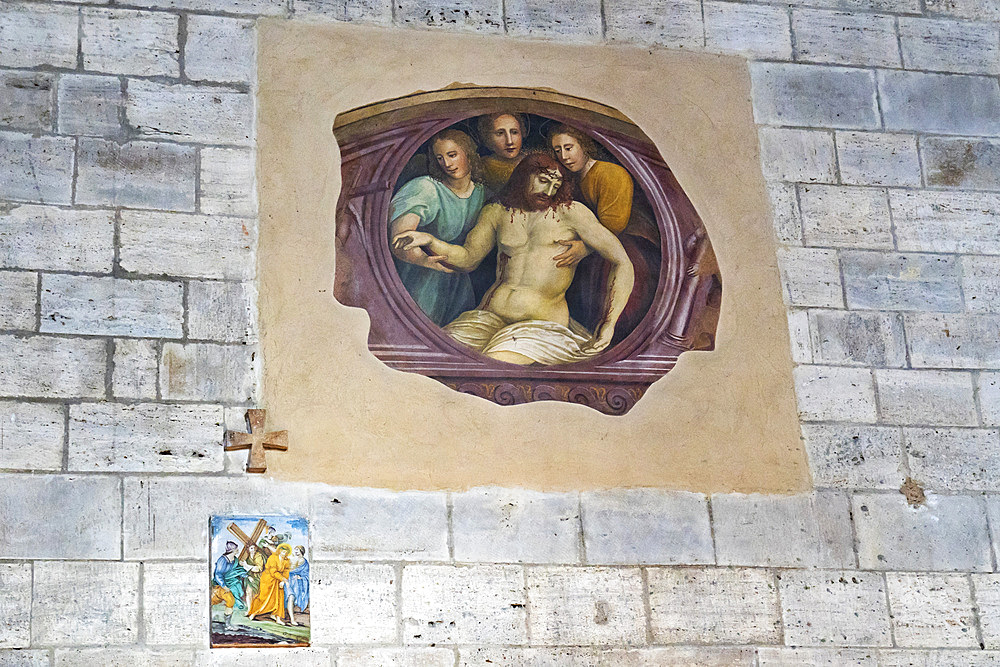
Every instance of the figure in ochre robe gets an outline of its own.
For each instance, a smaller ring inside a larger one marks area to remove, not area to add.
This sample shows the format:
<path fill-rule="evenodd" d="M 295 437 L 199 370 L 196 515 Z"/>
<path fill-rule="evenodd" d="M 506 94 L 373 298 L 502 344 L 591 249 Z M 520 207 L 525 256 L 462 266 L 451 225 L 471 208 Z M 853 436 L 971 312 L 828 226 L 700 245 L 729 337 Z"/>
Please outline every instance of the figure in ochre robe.
<path fill-rule="evenodd" d="M 268 559 L 260 579 L 260 587 L 257 595 L 252 602 L 247 616 L 250 621 L 255 620 L 256 616 L 269 614 L 275 622 L 284 625 L 285 607 L 285 601 L 284 588 L 288 580 L 291 562 L 290 558 L 292 549 L 289 544 L 285 543 L 278 546 L 275 551 Z"/>

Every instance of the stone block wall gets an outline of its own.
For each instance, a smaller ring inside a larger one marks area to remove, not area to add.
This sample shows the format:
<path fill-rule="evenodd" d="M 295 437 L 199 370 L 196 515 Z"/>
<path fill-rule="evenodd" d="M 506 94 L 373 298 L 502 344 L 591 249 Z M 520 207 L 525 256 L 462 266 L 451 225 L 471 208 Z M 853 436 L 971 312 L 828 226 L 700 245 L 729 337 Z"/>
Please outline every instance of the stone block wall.
<path fill-rule="evenodd" d="M 1000 665 L 1000 252 L 1000 7 L 995 0 L 796 0 L 784 4 L 686 0 L 444 0 L 134 0 L 129 2 L 4 0 L 0 16 L 0 665 L 477 665 L 786 665 Z M 399 493 L 253 480 L 241 473 L 244 455 L 225 456 L 220 445 L 224 427 L 238 427 L 256 392 L 254 124 L 255 20 L 262 16 L 591 42 L 617 42 L 741 55 L 749 59 L 764 174 L 769 182 L 793 350 L 802 429 L 817 491 L 796 497 L 713 495 L 651 489 L 555 494 L 500 489 Z M 207 516 L 260 509 L 308 515 L 313 528 L 313 648 L 287 651 L 207 650 Z M 908 477 L 927 494 L 910 504 L 898 489 Z"/>

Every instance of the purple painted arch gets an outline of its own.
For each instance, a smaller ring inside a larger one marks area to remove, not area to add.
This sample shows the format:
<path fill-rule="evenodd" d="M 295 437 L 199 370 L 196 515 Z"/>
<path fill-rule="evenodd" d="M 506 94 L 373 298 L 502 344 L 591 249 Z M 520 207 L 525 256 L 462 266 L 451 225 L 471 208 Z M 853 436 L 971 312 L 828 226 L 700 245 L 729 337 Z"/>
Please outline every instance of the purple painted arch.
<path fill-rule="evenodd" d="M 513 88 L 453 87 L 369 105 L 338 115 L 333 130 L 342 155 L 342 188 L 337 207 L 335 296 L 341 303 L 366 309 L 371 319 L 368 348 L 390 367 L 432 377 L 457 390 L 507 405 L 540 400 L 560 400 L 588 405 L 609 414 L 623 414 L 631 408 L 649 385 L 671 370 L 680 354 L 692 348 L 699 330 L 714 338 L 715 324 L 707 305 L 713 276 L 688 275 L 688 270 L 710 247 L 706 231 L 696 211 L 651 141 L 636 125 L 614 109 L 589 101 L 544 90 Z M 414 152 L 437 132 L 469 118 L 506 109 L 544 117 L 576 127 L 593 137 L 630 173 L 651 207 L 660 240 L 659 274 L 649 310 L 634 330 L 614 346 L 586 362 L 554 366 L 516 366 L 487 358 L 454 341 L 422 313 L 399 280 L 387 242 L 388 210 L 395 183 Z"/>

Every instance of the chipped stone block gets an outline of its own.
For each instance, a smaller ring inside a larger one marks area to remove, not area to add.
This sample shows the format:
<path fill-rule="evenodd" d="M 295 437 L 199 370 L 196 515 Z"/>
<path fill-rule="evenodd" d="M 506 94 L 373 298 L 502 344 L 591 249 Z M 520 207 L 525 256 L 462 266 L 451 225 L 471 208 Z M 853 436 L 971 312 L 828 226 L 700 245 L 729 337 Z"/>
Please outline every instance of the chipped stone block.
<path fill-rule="evenodd" d="M 892 71 L 880 71 L 878 76 L 881 107 L 886 129 L 931 132 L 944 134 L 991 135 L 1000 134 L 1000 85 L 996 77 Z"/>
<path fill-rule="evenodd" d="M 492 667 L 499 664 L 508 667 L 555 667 L 565 665 L 576 667 L 693 667 L 755 667 L 754 648 L 689 646 L 685 647 L 661 647 L 641 649 L 628 649 L 593 647 L 528 648 L 512 647 L 464 648 L 459 651 L 459 667 Z"/>
<path fill-rule="evenodd" d="M 695 493 L 649 489 L 624 489 L 583 493 L 581 497 L 586 559 L 589 564 L 692 564 L 713 563 L 714 557 L 708 508 L 705 496 Z"/>
<path fill-rule="evenodd" d="M 536 38 L 543 37 L 591 41 L 600 39 L 602 31 L 601 10 L 601 0 L 577 0 L 571 3 L 561 2 L 557 0 L 506 0 L 503 4 L 506 32 L 511 35 Z"/>
<path fill-rule="evenodd" d="M 853 515 L 857 536 L 859 563 L 862 569 L 885 570 L 984 571 L 991 570 L 990 547 L 984 508 L 980 499 L 966 496 L 940 496 L 929 494 L 925 505 L 910 507 L 902 494 L 857 493 L 853 498 Z"/>
<path fill-rule="evenodd" d="M 809 316 L 814 360 L 818 363 L 882 367 L 901 367 L 906 365 L 906 352 L 902 318 L 899 314 L 887 313 L 827 310 L 811 310 Z"/>
<path fill-rule="evenodd" d="M 55 667 L 91 667 L 98 664 L 104 667 L 187 667 L 193 664 L 194 655 L 191 649 L 162 649 L 139 647 L 115 647 L 113 648 L 68 648 L 55 650 Z"/>
<path fill-rule="evenodd" d="M 452 518 L 455 561 L 570 563 L 580 563 L 580 542 L 578 498 L 577 494 L 547 493 L 509 489 L 480 488 L 452 495 Z"/>
<path fill-rule="evenodd" d="M 253 104 L 251 96 L 246 92 L 215 86 L 211 87 L 182 84 L 168 84 L 142 80 L 129 80 L 126 102 L 126 113 L 129 124 L 138 135 L 207 144 L 248 144 L 253 131 Z"/>
<path fill-rule="evenodd" d="M 70 406 L 69 439 L 69 469 L 75 471 L 175 472 L 209 472 L 222 470 L 222 408 L 217 406 L 153 404 L 126 405 L 110 403 L 84 404 Z"/>
<path fill-rule="evenodd" d="M 76 203 L 113 207 L 118 206 L 186 211 L 195 211 L 196 156 L 194 147 L 157 142 L 131 142 L 124 144 L 94 139 L 81 139 L 79 146 Z"/>
<path fill-rule="evenodd" d="M 773 223 L 778 243 L 788 245 L 802 245 L 802 232 L 798 199 L 795 185 L 777 182 L 768 182 L 767 187 L 773 218 Z"/>
<path fill-rule="evenodd" d="M 0 198 L 42 203 L 70 204 L 74 157 L 74 143 L 72 139 L 63 137 L 39 136 L 0 131 Z"/>
<path fill-rule="evenodd" d="M 0 434 L 2 438 L 0 449 L 0 469 L 17 470 L 58 470 L 62 467 L 63 451 L 63 440 L 65 415 L 63 406 L 57 404 L 8 401 L 0 401 Z"/>
<path fill-rule="evenodd" d="M 397 25 L 408 27 L 434 28 L 485 33 L 502 33 L 504 29 L 502 3 L 497 0 L 440 0 L 434 3 L 415 0 L 397 0 L 393 15 Z"/>
<path fill-rule="evenodd" d="M 920 148 L 927 184 L 933 186 L 987 190 L 1000 190 L 1000 141 L 982 138 L 934 137 L 921 138 Z"/>
<path fill-rule="evenodd" d="M 884 649 L 879 652 L 880 667 L 983 667 L 1000 665 L 1000 652 L 993 651 L 950 649 L 912 650 L 888 650 Z"/>
<path fill-rule="evenodd" d="M 857 667 L 879 667 L 878 656 L 875 650 L 857 649 L 811 648 L 783 648 L 761 647 L 758 650 L 758 667 L 842 667 L 846 666 Z"/>
<path fill-rule="evenodd" d="M 604 9 L 607 39 L 615 41 L 637 41 L 642 43 L 680 48 L 700 48 L 704 43 L 704 27 L 700 2 L 685 0 L 605 0 Z"/>
<path fill-rule="evenodd" d="M 890 573 L 886 575 L 890 603 L 893 611 L 894 633 L 897 645 L 905 647 L 974 647 L 978 645 L 974 623 L 972 597 L 968 578 L 963 575 L 945 575 L 910 573 Z"/>
<path fill-rule="evenodd" d="M 115 341 L 113 360 L 112 393 L 117 398 L 144 399 L 155 399 L 157 391 L 158 353 L 158 345 L 155 340 L 119 339 Z"/>
<path fill-rule="evenodd" d="M 139 563 L 101 562 L 36 562 L 34 566 L 32 617 L 32 643 L 44 645 L 117 645 L 135 643 L 138 637 Z"/>
<path fill-rule="evenodd" d="M 892 646 L 892 640 L 885 585 L 881 574 L 852 571 L 826 571 L 820 572 L 786 571 L 778 575 L 786 644 L 809 646 Z"/>
<path fill-rule="evenodd" d="M 22 564 L 0 564 L 0 648 L 22 648 L 30 645 L 32 567 L 30 563 Z"/>
<path fill-rule="evenodd" d="M 875 373 L 880 409 L 881 421 L 896 424 L 904 424 L 974 426 L 978 424 L 973 393 L 973 384 L 971 374 L 961 372 L 920 370 L 877 369 Z"/>
<path fill-rule="evenodd" d="M 709 50 L 742 54 L 764 58 L 790 60 L 792 56 L 791 39 L 787 11 L 781 7 L 724 2 L 707 1 L 703 2 L 706 46 Z"/>
<path fill-rule="evenodd" d="M 975 74 L 1000 74 L 1000 36 L 994 26 L 957 21 L 910 17 L 899 17 L 899 32 L 904 66 L 908 69 L 933 70 Z"/>
<path fill-rule="evenodd" d="M 787 304 L 791 306 L 806 306 L 840 308 L 844 306 L 839 263 L 836 251 L 823 249 L 788 247 L 778 249 L 777 253 L 782 281 L 783 295 Z"/>
<path fill-rule="evenodd" d="M 84 69 L 93 71 L 148 76 L 179 76 L 178 15 L 168 13 L 114 9 L 83 8 L 82 13 L 81 46 Z"/>
<path fill-rule="evenodd" d="M 912 476 L 930 489 L 953 490 L 1000 490 L 1000 431 L 995 429 L 945 428 L 907 428 L 904 432 Z"/>
<path fill-rule="evenodd" d="M 343 648 L 338 651 L 337 658 L 337 667 L 455 667 L 455 655 L 450 649 L 436 648 L 414 648 L 382 648 L 374 649 L 352 648 Z"/>
<path fill-rule="evenodd" d="M 123 133 L 122 122 L 124 114 L 124 95 L 119 77 L 75 74 L 60 74 L 58 86 L 58 129 L 61 134 L 109 136 L 119 136 Z"/>
<path fill-rule="evenodd" d="M 715 644 L 772 644 L 781 642 L 781 621 L 774 575 L 766 570 L 751 569 L 697 568 L 672 569 L 651 568 L 647 572 L 653 642 L 661 644 L 710 643 Z"/>
<path fill-rule="evenodd" d="M 995 649 L 1000 648 L 1000 574 L 973 574 L 971 578 L 974 594 L 975 603 L 978 608 L 979 623 L 985 649 Z"/>
<path fill-rule="evenodd" d="M 866 70 L 784 63 L 753 63 L 750 67 L 752 81 L 754 116 L 759 124 L 862 129 L 874 129 L 880 127 L 874 74 Z"/>
<path fill-rule="evenodd" d="M 0 335 L 0 396 L 18 396 L 47 398 L 99 398 L 105 396 L 106 343 L 102 340 L 67 339 L 43 336 L 23 337 L 8 335 Z"/>
<path fill-rule="evenodd" d="M 308 512 L 308 486 L 300 484 L 280 484 L 264 478 L 242 476 L 234 479 L 204 476 L 162 476 L 158 477 L 124 477 L 124 533 L 125 557 L 130 560 L 196 559 L 208 563 L 209 516 L 221 514 L 243 515 L 250 514 L 286 514 L 302 516 Z"/>
<path fill-rule="evenodd" d="M 31 272 L 0 271 L 0 284 L 2 288 L 0 292 L 0 329 L 30 331 L 36 330 L 36 310 L 38 279 L 38 274 Z"/>
<path fill-rule="evenodd" d="M 255 287 L 252 283 L 242 283 L 207 281 L 191 281 L 189 285 L 188 300 L 188 329 L 190 338 L 230 342 L 248 342 L 256 340 L 256 331 L 255 327 L 257 295 Z"/>
<path fill-rule="evenodd" d="M 151 645 L 205 645 L 209 635 L 209 601 L 207 595 L 207 565 L 203 563 L 144 563 L 142 596 L 143 602 L 143 620 L 145 632 L 145 643 Z"/>
<path fill-rule="evenodd" d="M 166 343 L 163 347 L 159 371 L 160 393 L 164 399 L 214 401 L 245 403 L 252 402 L 256 381 L 253 351 L 250 347 L 201 343 L 194 344 Z"/>
<path fill-rule="evenodd" d="M 402 586 L 402 610 L 403 642 L 413 644 L 472 644 L 479 643 L 522 644 L 527 642 L 525 583 L 521 566 L 488 565 L 462 566 L 408 565 L 403 569 Z M 533 641 L 540 641 L 535 635 Z"/>
<path fill-rule="evenodd" d="M 77 7 L 58 5 L 44 5 L 26 2 L 6 2 L 0 9 L 0 67 L 31 67 L 48 65 L 56 67 L 75 68 L 77 60 L 77 43 L 78 11 Z"/>
<path fill-rule="evenodd" d="M 863 252 L 842 252 L 841 257 L 848 307 L 857 309 L 956 312 L 963 310 L 961 288 L 961 268 L 955 257 L 944 255 L 934 255 Z"/>
<path fill-rule="evenodd" d="M 52 129 L 55 86 L 53 74 L 28 71 L 0 71 L 0 125 L 36 133 Z"/>
<path fill-rule="evenodd" d="M 871 371 L 867 369 L 826 366 L 809 366 L 801 365 L 793 369 L 800 416 L 805 421 L 837 421 L 873 423 L 877 420 L 875 394 Z"/>
<path fill-rule="evenodd" d="M 370 489 L 341 488 L 314 494 L 310 507 L 313 554 L 326 559 L 341 559 L 446 560 L 449 556 L 446 494 L 416 491 L 399 493 Z"/>
<path fill-rule="evenodd" d="M 955 314 L 929 314 L 916 313 L 903 316 L 910 348 L 911 362 L 914 367 L 949 368 L 980 368 L 989 369 L 1000 368 L 1000 315 L 974 314 L 969 315 Z"/>
<path fill-rule="evenodd" d="M 769 566 L 807 568 L 845 568 L 854 566 L 848 499 L 840 492 L 822 491 L 813 494 L 788 497 L 734 494 L 717 494 L 712 496 L 713 521 L 718 563 L 724 565 Z"/>
<path fill-rule="evenodd" d="M 396 604 L 397 569 L 392 565 L 357 563 L 314 563 L 311 571 L 310 608 L 312 632 L 311 641 L 320 644 L 378 644 L 395 643 L 397 637 Z"/>
<path fill-rule="evenodd" d="M 815 484 L 820 487 L 898 489 L 905 476 L 902 472 L 902 438 L 900 429 L 893 427 L 846 424 L 802 424 L 804 440 Z"/>
<path fill-rule="evenodd" d="M 255 160 L 253 151 L 245 149 L 215 148 L 202 148 L 201 153 L 200 196 L 200 209 L 203 213 L 252 217 L 257 214 L 255 183 Z"/>
<path fill-rule="evenodd" d="M 251 20 L 193 14 L 188 16 L 186 42 L 184 46 L 185 74 L 191 80 L 248 83 L 256 78 L 255 23 Z"/>
<path fill-rule="evenodd" d="M 939 14 L 956 18 L 980 21 L 1000 21 L 1000 6 L 993 0 L 926 0 L 926 11 L 930 13 Z"/>
<path fill-rule="evenodd" d="M 796 45 L 796 59 L 800 61 L 813 61 L 847 65 L 861 65 L 891 67 L 901 64 L 895 29 L 894 17 L 862 13 L 840 12 L 812 9 L 793 9 L 792 14 L 792 28 Z"/>
<path fill-rule="evenodd" d="M 527 569 L 528 597 L 531 611 L 529 622 L 532 643 L 543 645 L 638 645 L 646 642 L 646 621 L 643 606 L 643 584 L 640 572 L 637 568 L 595 568 L 540 567 Z"/>
<path fill-rule="evenodd" d="M 50 663 L 49 650 L 8 649 L 10 650 L 0 649 L 0 667 L 50 667 Z"/>
<path fill-rule="evenodd" d="M 287 0 L 130 0 L 130 5 L 152 8 L 190 10 L 196 11 L 256 15 L 285 15 L 287 11 Z"/>
<path fill-rule="evenodd" d="M 214 401 L 236 403 L 252 403 L 256 388 L 256 369 L 254 348 L 242 345 L 227 345 L 204 343 L 181 344 L 177 343 L 164 343 L 160 366 L 160 389 L 163 399 Z"/>
<path fill-rule="evenodd" d="M 836 132 L 837 151 L 841 178 L 844 184 L 864 185 L 921 186 L 921 174 L 916 137 L 912 135 L 871 132 Z"/>
<path fill-rule="evenodd" d="M 296 16 L 305 16 L 311 18 L 326 18 L 334 20 L 383 25 L 388 25 L 392 23 L 392 1 L 385 0 L 293 0 L 293 8 Z"/>
<path fill-rule="evenodd" d="M 1000 426 L 1000 373 L 979 373 L 977 380 L 977 386 L 980 409 L 984 425 Z"/>
<path fill-rule="evenodd" d="M 180 338 L 183 334 L 183 287 L 181 283 L 156 280 L 127 280 L 109 277 L 62 275 L 43 275 L 41 290 L 41 331 L 48 333 L 123 336 L 158 338 Z"/>
<path fill-rule="evenodd" d="M 809 245 L 824 246 L 869 248 L 893 248 L 893 243 L 887 196 L 884 189 L 819 185 L 801 186 L 799 190 L 805 244 Z"/>
<path fill-rule="evenodd" d="M 761 161 L 765 178 L 777 180 L 811 183 L 828 183 L 836 181 L 836 161 L 833 134 L 825 131 L 777 128 L 765 128 L 759 130 Z"/>
<path fill-rule="evenodd" d="M 121 250 L 121 265 L 127 271 L 144 274 L 240 280 L 254 277 L 254 252 L 257 234 L 255 224 L 249 220 L 216 216 L 191 215 L 136 211 L 122 211 L 120 236 Z"/>
<path fill-rule="evenodd" d="M 890 192 L 890 201 L 899 249 L 915 251 L 1000 254 L 1000 194 L 976 192 L 919 192 L 898 190 Z"/>
<path fill-rule="evenodd" d="M 788 310 L 789 338 L 792 358 L 795 363 L 805 364 L 812 363 L 813 359 L 810 338 L 810 325 L 808 311 L 804 310 Z"/>
<path fill-rule="evenodd" d="M 201 650 L 196 653 L 194 663 L 195 667 L 329 667 L 332 657 L 330 648 L 289 648 L 277 650 L 272 648 L 256 649 L 251 648 L 216 650 Z"/>

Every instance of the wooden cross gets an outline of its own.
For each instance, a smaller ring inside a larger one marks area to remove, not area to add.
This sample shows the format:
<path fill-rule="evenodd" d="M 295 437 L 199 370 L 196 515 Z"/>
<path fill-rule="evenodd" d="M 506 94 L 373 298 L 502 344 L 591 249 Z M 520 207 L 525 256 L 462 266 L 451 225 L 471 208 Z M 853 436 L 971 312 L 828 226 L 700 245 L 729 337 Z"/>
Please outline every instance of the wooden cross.
<path fill-rule="evenodd" d="M 257 545 L 258 541 L 263 533 L 267 528 L 267 524 L 265 520 L 259 519 L 251 535 L 247 536 L 234 522 L 228 526 L 228 530 L 236 536 L 244 545 L 238 560 L 245 560 L 248 555 L 248 547 L 250 544 Z"/>
<path fill-rule="evenodd" d="M 262 473 L 266 471 L 265 449 L 285 451 L 288 449 L 288 431 L 265 432 L 264 428 L 266 416 L 266 410 L 260 409 L 251 409 L 245 414 L 250 426 L 250 433 L 227 431 L 225 451 L 250 449 L 249 460 L 246 468 L 247 472 L 256 473 Z"/>

